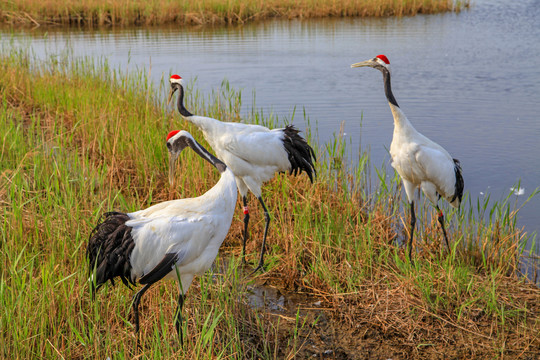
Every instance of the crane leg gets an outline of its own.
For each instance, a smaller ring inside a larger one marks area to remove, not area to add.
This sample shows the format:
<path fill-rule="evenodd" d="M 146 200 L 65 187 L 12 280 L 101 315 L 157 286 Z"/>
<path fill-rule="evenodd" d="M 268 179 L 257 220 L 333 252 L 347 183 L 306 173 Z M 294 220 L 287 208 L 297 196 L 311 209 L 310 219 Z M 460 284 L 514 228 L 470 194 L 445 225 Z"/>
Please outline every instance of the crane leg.
<path fill-rule="evenodd" d="M 265 222 L 265 227 L 264 232 L 260 258 L 258 266 L 257 266 L 253 272 L 253 273 L 261 269 L 264 271 L 264 256 L 266 244 L 266 240 L 269 227 L 270 220 L 270 216 L 263 200 L 261 196 L 258 199 L 262 206 L 264 211 L 266 223 Z"/>
<path fill-rule="evenodd" d="M 413 239 L 415 226 L 416 220 L 414 206 L 414 199 L 410 204 L 410 214 L 411 212 L 410 221 L 410 233 L 408 249 L 408 253 L 409 261 L 411 260 L 412 246 Z"/>
<path fill-rule="evenodd" d="M 249 213 L 247 203 L 247 196 L 243 196 L 242 199 L 243 199 L 243 203 L 244 209 L 243 208 L 244 216 L 244 227 L 243 242 L 242 257 L 242 261 L 245 265 L 245 254 L 246 244 L 248 236 L 248 225 L 250 216 Z"/>
<path fill-rule="evenodd" d="M 444 222 L 444 216 L 442 210 L 439 209 L 438 206 L 436 208 L 438 212 L 438 220 L 441 226 L 444 238 L 448 249 L 450 250 L 450 248 L 446 232 Z"/>
<path fill-rule="evenodd" d="M 182 320 L 182 318 L 181 313 L 184 301 L 184 296 L 181 291 L 178 298 L 177 310 L 176 308 L 175 317 L 175 324 L 178 335 L 180 340 L 180 344 L 183 344 Z"/>
<path fill-rule="evenodd" d="M 134 321 L 135 333 L 138 333 L 139 329 L 139 314 L 138 309 L 140 301 L 142 296 L 149 288 L 153 283 L 148 283 L 138 292 L 134 295 L 133 300 L 133 313 Z"/>

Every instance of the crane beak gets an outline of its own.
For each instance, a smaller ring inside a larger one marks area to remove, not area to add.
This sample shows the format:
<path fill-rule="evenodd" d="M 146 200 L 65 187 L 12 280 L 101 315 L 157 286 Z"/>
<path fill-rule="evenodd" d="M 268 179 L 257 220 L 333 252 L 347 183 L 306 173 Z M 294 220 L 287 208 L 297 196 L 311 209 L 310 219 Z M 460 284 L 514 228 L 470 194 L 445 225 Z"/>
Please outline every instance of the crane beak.
<path fill-rule="evenodd" d="M 173 153 L 169 153 L 169 183 L 171 187 L 174 186 L 175 175 L 176 165 L 176 161 L 178 158 L 178 154 Z"/>
<path fill-rule="evenodd" d="M 168 98 L 167 105 L 169 105 L 176 90 L 176 87 L 171 87 L 171 89 L 169 93 Z"/>
<path fill-rule="evenodd" d="M 375 65 L 377 65 L 377 63 L 372 60 L 368 60 L 366 61 L 360 62 L 352 64 L 351 67 L 351 68 L 364 67 L 372 67 Z"/>

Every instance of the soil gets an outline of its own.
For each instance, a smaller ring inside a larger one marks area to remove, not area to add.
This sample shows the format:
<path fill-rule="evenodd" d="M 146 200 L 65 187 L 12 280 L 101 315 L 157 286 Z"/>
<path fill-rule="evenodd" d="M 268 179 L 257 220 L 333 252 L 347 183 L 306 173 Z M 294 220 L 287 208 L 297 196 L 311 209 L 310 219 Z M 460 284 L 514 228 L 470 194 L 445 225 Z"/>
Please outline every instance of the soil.
<path fill-rule="evenodd" d="M 298 335 L 300 345 L 294 358 L 301 359 L 476 359 L 495 358 L 518 359 L 540 359 L 540 341 L 538 337 L 527 343 L 516 334 L 491 334 L 491 321 L 480 311 L 475 316 L 476 322 L 468 326 L 423 310 L 402 296 L 391 294 L 377 303 L 373 302 L 374 292 L 368 291 L 364 294 L 357 294 L 334 301 L 329 301 L 314 295 L 296 292 L 288 292 L 266 282 L 248 288 L 249 305 L 261 311 L 272 321 L 279 325 L 280 348 L 285 349 L 289 345 L 297 320 L 297 314 L 305 325 Z M 506 336 L 506 348 L 501 350 L 494 347 L 496 337 Z M 286 359 L 291 353 L 284 351 L 281 355 Z"/>

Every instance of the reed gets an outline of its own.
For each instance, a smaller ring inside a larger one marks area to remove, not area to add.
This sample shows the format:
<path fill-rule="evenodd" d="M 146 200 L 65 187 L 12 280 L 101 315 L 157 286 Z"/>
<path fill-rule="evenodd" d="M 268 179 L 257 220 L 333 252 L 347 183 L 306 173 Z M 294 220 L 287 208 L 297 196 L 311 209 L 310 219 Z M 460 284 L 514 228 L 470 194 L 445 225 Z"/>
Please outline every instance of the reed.
<path fill-rule="evenodd" d="M 0 251 L 0 357 L 5 358 L 218 358 L 311 358 L 315 348 L 348 354 L 395 357 L 405 353 L 420 359 L 444 355 L 456 358 L 538 357 L 540 346 L 540 289 L 519 274 L 519 262 L 527 236 L 514 222 L 520 210 L 513 207 L 511 196 L 494 203 L 480 202 L 467 195 L 462 212 L 448 211 L 450 250 L 444 248 L 436 219 L 427 203 L 418 210 L 419 233 L 414 262 L 409 262 L 400 243 L 407 237 L 399 178 L 382 165 L 372 175 L 369 154 L 361 151 L 353 163 L 349 142 L 339 132 L 327 146 L 318 148 L 318 179 L 312 186 L 306 177 L 278 176 L 264 188 L 273 219 L 265 274 L 248 277 L 240 263 L 242 215 L 239 207 L 213 272 L 195 280 L 184 307 L 186 343 L 179 348 L 173 323 L 177 285 L 165 282 L 150 290 L 142 303 L 139 348 L 128 319 L 132 291 L 122 286 L 104 286 L 93 303 L 88 293 L 85 251 L 87 236 L 103 211 L 113 210 L 132 211 L 167 199 L 199 195 L 212 186 L 219 176 L 211 166 L 188 150 L 182 154 L 177 189 L 168 186 L 165 135 L 174 128 L 188 130 L 206 146 L 200 133 L 163 104 L 165 88 L 154 88 L 145 73 L 125 73 L 89 59 L 38 63 L 23 50 L 3 50 L 0 65 L 0 208 L 2 241 Z M 208 96 L 195 90 L 196 83 L 189 84 L 186 102 L 194 113 L 240 122 L 241 94 L 225 82 Z M 300 298 L 298 307 L 281 311 L 252 306 L 249 293 L 263 285 Z M 251 199 L 252 225 L 247 260 L 256 260 L 264 223 L 255 199 Z M 275 125 L 310 120 L 305 112 L 300 120 L 295 112 L 283 119 L 253 108 L 246 121 Z M 312 128 L 308 134 L 313 145 L 318 133 Z"/>
<path fill-rule="evenodd" d="M 0 18 L 3 23 L 16 24 L 27 24 L 32 26 L 53 24 L 98 26 L 111 25 L 117 26 L 138 25 L 185 24 L 235 24 L 276 17 L 289 19 L 297 18 L 338 17 L 363 16 L 407 16 L 419 14 L 428 14 L 452 11 L 458 12 L 469 7 L 469 0 L 326 0 L 322 1 L 308 0 L 239 0 L 232 1 L 216 0 L 196 0 L 192 1 L 180 0 L 118 0 L 114 1 L 96 0 L 79 1 L 75 0 L 13 0 L 0 2 Z"/>

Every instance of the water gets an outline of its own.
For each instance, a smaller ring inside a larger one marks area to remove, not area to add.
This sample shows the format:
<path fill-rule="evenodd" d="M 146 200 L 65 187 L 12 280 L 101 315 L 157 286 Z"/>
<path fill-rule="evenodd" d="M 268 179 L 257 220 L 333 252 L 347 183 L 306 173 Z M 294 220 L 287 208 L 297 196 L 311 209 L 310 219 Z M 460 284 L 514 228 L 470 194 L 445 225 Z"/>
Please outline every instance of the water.
<path fill-rule="evenodd" d="M 106 57 L 113 67 L 146 69 L 157 84 L 174 72 L 187 79 L 197 79 L 196 86 L 205 94 L 217 88 L 226 77 L 235 89 L 243 89 L 244 112 L 252 104 L 251 97 L 255 89 L 257 107 L 289 119 L 297 107 L 296 125 L 302 130 L 306 125 L 299 115 L 304 108 L 318 131 L 320 144 L 329 141 L 344 121 L 344 130 L 354 149 L 360 146 L 370 149 L 373 164 L 378 167 L 389 160 L 388 150 L 393 130 L 392 117 L 384 95 L 381 73 L 369 68 L 351 69 L 350 64 L 385 53 L 392 64 L 394 93 L 399 104 L 418 130 L 443 146 L 462 163 L 466 189 L 474 200 L 490 194 L 495 201 L 504 198 L 519 180 L 523 192 L 515 199 L 520 205 L 540 184 L 540 122 L 537 115 L 540 99 L 540 0 L 510 2 L 501 0 L 480 0 L 473 3 L 471 10 L 455 14 L 379 19 L 335 19 L 300 21 L 271 21 L 239 27 L 213 28 L 108 29 L 95 31 L 40 29 L 0 33 L 4 44 L 14 36 L 19 41 L 29 44 L 42 59 L 63 53 L 68 46 L 78 56 Z M 518 223 L 531 233 L 539 231 L 540 196 L 536 196 L 520 212 Z"/>

